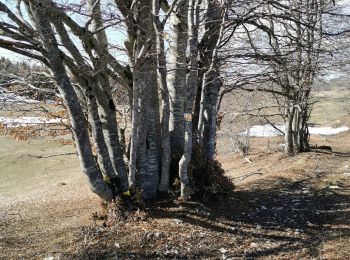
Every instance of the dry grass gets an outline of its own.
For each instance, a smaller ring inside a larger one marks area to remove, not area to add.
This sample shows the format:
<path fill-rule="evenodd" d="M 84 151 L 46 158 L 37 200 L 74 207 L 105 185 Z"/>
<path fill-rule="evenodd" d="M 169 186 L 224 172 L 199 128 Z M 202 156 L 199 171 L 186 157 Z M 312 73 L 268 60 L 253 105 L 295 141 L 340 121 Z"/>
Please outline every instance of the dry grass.
<path fill-rule="evenodd" d="M 56 163 L 66 165 L 65 170 L 50 177 L 55 184 L 47 189 L 45 180 L 36 191 L 36 196 L 27 196 L 32 187 L 22 186 L 6 196 L 14 196 L 13 204 L 2 205 L 0 228 L 1 234 L 0 257 L 7 259 L 26 258 L 36 259 L 51 256 L 62 259 L 113 259 L 117 257 L 124 259 L 136 258 L 141 259 L 169 258 L 218 259 L 228 257 L 288 259 L 306 258 L 349 259 L 350 237 L 350 177 L 343 176 L 349 157 L 345 154 L 307 153 L 288 158 L 270 144 L 270 151 L 265 148 L 266 140 L 262 138 L 252 139 L 253 148 L 249 155 L 250 163 L 239 155 L 219 157 L 229 177 L 233 179 L 236 189 L 230 196 L 205 205 L 196 203 L 183 204 L 171 203 L 160 203 L 147 207 L 147 217 L 140 220 L 119 222 L 110 229 L 94 224 L 90 214 L 99 209 L 99 203 L 89 190 L 79 174 L 69 182 L 67 177 L 79 171 L 75 157 L 64 157 Z M 313 142 L 330 145 L 338 152 L 345 152 L 349 146 L 350 134 L 345 133 L 335 138 L 314 138 Z M 37 173 L 33 165 L 31 175 L 42 174 L 40 166 Z M 49 158 L 41 158 L 39 165 L 44 166 Z M 7 139 L 10 145 L 15 147 L 20 144 Z M 34 154 L 34 150 L 28 150 L 22 154 Z M 336 184 L 340 189 L 329 189 Z M 20 194 L 28 199 L 19 200 Z M 28 182 L 29 178 L 24 178 L 22 182 Z M 17 178 L 19 185 L 22 180 Z"/>
<path fill-rule="evenodd" d="M 113 226 L 107 228 L 93 221 L 92 214 L 100 209 L 100 202 L 90 191 L 82 174 L 72 146 L 63 146 L 56 142 L 49 142 L 45 139 L 38 139 L 27 142 L 17 142 L 7 137 L 0 137 L 0 259 L 40 259 L 50 256 L 56 259 L 166 259 L 225 259 L 229 258 L 250 259 L 350 259 L 350 177 L 343 176 L 349 170 L 350 132 L 331 137 L 312 137 L 311 142 L 318 145 L 330 145 L 336 153 L 318 152 L 305 153 L 294 157 L 285 157 L 279 144 L 283 141 L 281 137 L 267 138 L 252 138 L 250 151 L 246 160 L 240 155 L 219 154 L 218 159 L 235 186 L 234 192 L 211 203 L 203 204 L 194 203 L 180 204 L 176 202 L 149 205 L 143 218 L 120 222 Z M 326 122 L 330 125 L 336 125 L 336 119 L 346 124 L 344 108 L 345 103 L 332 102 L 343 99 L 338 93 L 323 92 L 320 97 L 323 101 L 330 96 L 335 96 L 330 104 L 320 103 L 315 108 L 314 117 L 317 122 Z M 326 113 L 320 116 L 324 107 L 337 114 L 334 120 Z"/>

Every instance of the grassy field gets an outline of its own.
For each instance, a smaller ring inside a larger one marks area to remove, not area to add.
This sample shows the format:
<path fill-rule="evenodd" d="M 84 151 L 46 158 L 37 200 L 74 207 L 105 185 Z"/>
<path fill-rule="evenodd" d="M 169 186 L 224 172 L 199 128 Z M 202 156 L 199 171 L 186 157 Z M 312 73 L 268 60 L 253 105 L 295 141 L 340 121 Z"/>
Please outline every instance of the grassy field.
<path fill-rule="evenodd" d="M 344 125 L 350 126 L 350 89 L 346 87 L 338 87 L 340 88 L 329 90 L 315 91 L 312 96 L 312 102 L 316 102 L 313 107 L 310 122 L 324 126 L 329 126 L 336 127 Z"/>

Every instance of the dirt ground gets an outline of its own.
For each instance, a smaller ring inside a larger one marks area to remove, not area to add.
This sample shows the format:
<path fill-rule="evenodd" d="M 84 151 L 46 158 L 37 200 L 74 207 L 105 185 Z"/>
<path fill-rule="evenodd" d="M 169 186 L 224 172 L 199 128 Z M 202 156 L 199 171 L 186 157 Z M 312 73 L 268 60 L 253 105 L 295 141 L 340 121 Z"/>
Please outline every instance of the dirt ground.
<path fill-rule="evenodd" d="M 350 133 L 344 133 L 335 137 L 319 137 L 311 139 L 313 144 L 332 146 L 334 152 L 319 150 L 288 158 L 278 148 L 279 138 L 253 138 L 251 151 L 247 158 L 237 155 L 219 154 L 218 159 L 237 188 L 228 197 L 206 204 L 191 203 L 179 205 L 175 203 L 160 203 L 149 208 L 145 217 L 140 220 L 121 222 L 111 228 L 103 227 L 93 221 L 92 214 L 100 209 L 100 202 L 89 190 L 80 169 L 73 147 L 42 139 L 25 142 L 18 142 L 5 137 L 0 138 L 0 259 L 189 259 L 350 259 L 350 177 L 349 171 Z"/>
<path fill-rule="evenodd" d="M 318 150 L 292 157 L 285 156 L 280 145 L 283 141 L 281 137 L 261 138 L 252 138 L 250 151 L 246 158 L 238 154 L 229 154 L 226 140 L 218 139 L 218 159 L 235 186 L 235 190 L 226 197 L 206 204 L 192 203 L 183 204 L 163 202 L 151 206 L 136 219 L 122 222 L 107 228 L 92 219 L 93 214 L 101 210 L 100 201 L 89 189 L 81 170 L 73 146 L 39 137 L 33 140 L 18 142 L 8 137 L 0 136 L 0 259 L 187 259 L 350 259 L 350 131 L 336 136 L 312 137 L 311 143 L 318 146 L 329 145 L 334 151 Z M 346 101 L 350 91 L 346 87 L 344 91 L 320 91 L 315 94 L 316 105 L 311 118 L 312 123 L 330 126 L 349 125 L 348 105 Z M 1 112 L 3 116 L 41 115 L 39 110 L 32 108 L 18 111 L 12 108 Z"/>

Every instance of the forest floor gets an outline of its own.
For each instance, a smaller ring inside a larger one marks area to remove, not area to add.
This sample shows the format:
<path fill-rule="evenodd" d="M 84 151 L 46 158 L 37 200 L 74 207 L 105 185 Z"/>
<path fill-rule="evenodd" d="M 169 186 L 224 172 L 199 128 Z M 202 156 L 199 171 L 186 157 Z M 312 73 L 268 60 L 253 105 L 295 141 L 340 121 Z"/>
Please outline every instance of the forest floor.
<path fill-rule="evenodd" d="M 246 159 L 239 155 L 219 155 L 219 160 L 236 187 L 232 194 L 227 197 L 207 204 L 191 203 L 184 204 L 170 203 L 153 205 L 138 219 L 118 223 L 114 226 L 106 228 L 93 220 L 92 214 L 101 209 L 99 201 L 89 189 L 79 169 L 79 165 L 72 146 L 44 140 L 33 140 L 29 142 L 16 142 L 7 137 L 0 137 L 0 259 L 161 259 L 255 259 L 350 259 L 350 168 L 349 164 L 350 132 L 332 137 L 313 137 L 311 143 L 321 145 L 330 145 L 335 152 L 319 150 L 292 157 L 286 157 L 277 145 L 281 138 L 252 138 L 252 148 Z"/>

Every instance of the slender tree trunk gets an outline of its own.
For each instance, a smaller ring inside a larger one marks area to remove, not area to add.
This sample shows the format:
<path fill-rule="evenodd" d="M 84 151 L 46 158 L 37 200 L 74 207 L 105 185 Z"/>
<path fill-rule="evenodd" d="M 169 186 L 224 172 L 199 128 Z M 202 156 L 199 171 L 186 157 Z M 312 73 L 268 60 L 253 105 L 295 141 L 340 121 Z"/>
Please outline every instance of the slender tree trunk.
<path fill-rule="evenodd" d="M 116 110 L 111 91 L 109 77 L 105 71 L 107 66 L 104 61 L 105 57 L 98 56 L 98 58 L 93 59 L 94 66 L 97 71 L 96 76 L 91 79 L 95 96 L 97 97 L 98 109 L 100 116 L 105 140 L 111 159 L 113 167 L 117 175 L 118 187 L 122 193 L 128 190 L 128 186 L 126 168 L 118 134 L 118 128 L 116 118 Z M 108 39 L 105 30 L 101 30 L 104 25 L 101 10 L 100 0 L 87 0 L 87 6 L 91 16 L 91 23 L 89 27 L 94 33 L 95 31 L 94 37 L 98 43 L 102 54 L 108 52 Z"/>
<path fill-rule="evenodd" d="M 189 55 L 188 59 L 190 64 L 189 65 L 189 72 L 186 79 L 186 86 L 187 84 L 186 94 L 185 113 L 183 118 L 185 126 L 184 149 L 183 154 L 180 160 L 179 165 L 179 174 L 181 185 L 181 197 L 186 200 L 190 198 L 190 185 L 188 173 L 189 164 L 191 160 L 192 150 L 192 115 L 194 98 L 198 84 L 197 80 L 198 78 L 198 37 L 199 15 L 201 0 L 191 0 L 189 4 L 188 19 L 188 37 Z"/>
<path fill-rule="evenodd" d="M 212 13 L 208 15 L 208 21 L 214 22 L 211 27 L 218 28 L 217 33 L 207 39 L 216 40 L 213 42 L 206 42 L 207 50 L 210 54 L 207 58 L 210 58 L 208 70 L 204 74 L 202 79 L 201 96 L 199 107 L 197 134 L 197 138 L 199 145 L 203 147 L 205 153 L 208 157 L 208 159 L 212 159 L 215 154 L 216 119 L 217 109 L 216 105 L 218 96 L 219 88 L 221 84 L 218 80 L 219 72 L 218 51 L 224 33 L 226 14 L 228 8 L 227 6 L 221 7 L 219 3 L 215 1 L 208 1 L 208 7 L 212 6 L 213 10 L 207 10 Z M 213 21 L 213 17 L 218 17 L 218 21 Z M 207 135 L 205 135 L 205 129 L 207 129 Z"/>
<path fill-rule="evenodd" d="M 98 104 L 99 112 L 102 124 L 104 136 L 111 159 L 113 167 L 117 175 L 118 183 L 118 187 L 122 193 L 123 192 L 127 191 L 128 187 L 126 167 L 122 150 L 121 145 L 119 139 L 117 122 L 116 115 L 116 108 L 112 99 L 111 93 L 106 92 L 108 91 L 103 91 L 102 87 L 98 88 L 101 92 L 100 94 L 96 94 Z M 105 82 L 105 86 L 109 86 L 109 82 Z"/>
<path fill-rule="evenodd" d="M 138 150 L 140 141 L 141 127 L 141 120 L 143 115 L 141 113 L 141 104 L 139 103 L 141 100 L 140 96 L 141 94 L 141 87 L 139 83 L 138 68 L 134 66 L 133 89 L 133 94 L 132 115 L 130 144 L 129 172 L 128 181 L 129 187 L 134 188 L 136 187 L 136 182 L 137 164 Z M 145 130 L 144 126 L 142 130 Z"/>
<path fill-rule="evenodd" d="M 161 175 L 159 187 L 159 192 L 168 192 L 169 188 L 170 172 L 171 148 L 169 129 L 170 109 L 170 103 L 169 94 L 166 77 L 167 72 L 165 51 L 163 34 L 164 30 L 163 26 L 160 21 L 159 14 L 159 0 L 153 0 L 153 22 L 156 35 L 157 62 L 157 75 L 158 85 L 161 92 L 162 102 L 162 117 L 161 121 L 162 135 L 162 156 Z"/>
<path fill-rule="evenodd" d="M 197 133 L 200 128 L 199 125 L 202 118 L 200 120 L 201 114 L 201 105 L 205 103 L 205 100 L 201 99 L 206 92 L 205 87 L 202 83 L 206 81 L 204 78 L 206 73 L 209 69 L 212 63 L 214 50 L 220 36 L 220 30 L 222 19 L 222 7 L 218 1 L 212 0 L 206 0 L 205 3 L 205 11 L 206 9 L 204 30 L 202 39 L 199 45 L 199 51 L 200 57 L 199 61 L 198 82 L 198 87 L 196 93 L 194 109 L 193 125 L 195 132 L 194 134 L 196 139 L 200 138 L 200 135 Z"/>
<path fill-rule="evenodd" d="M 109 152 L 104 138 L 102 124 L 98 112 L 97 104 L 95 99 L 93 95 L 89 95 L 87 99 L 88 115 L 89 119 L 89 123 L 91 127 L 91 131 L 95 146 L 98 164 L 100 168 L 103 175 L 109 177 L 109 179 L 114 180 L 116 176 L 109 154 Z"/>
<path fill-rule="evenodd" d="M 294 114 L 294 110 L 293 108 L 289 108 L 289 110 L 287 113 L 286 123 L 285 128 L 285 153 L 287 153 L 289 155 L 293 155 L 294 151 L 293 138 L 293 124 Z"/>
<path fill-rule="evenodd" d="M 94 192 L 102 198 L 108 201 L 112 200 L 114 196 L 112 191 L 104 181 L 101 174 L 98 169 L 92 153 L 87 127 L 83 111 L 78 101 L 78 98 L 68 77 L 59 53 L 58 44 L 48 19 L 48 15 L 45 12 L 45 8 L 42 4 L 36 5 L 32 4 L 31 9 L 35 19 L 35 25 L 38 30 L 46 52 L 49 65 L 54 77 L 57 82 L 59 90 L 66 105 L 71 121 L 73 131 L 81 166 L 89 180 L 91 189 Z"/>

